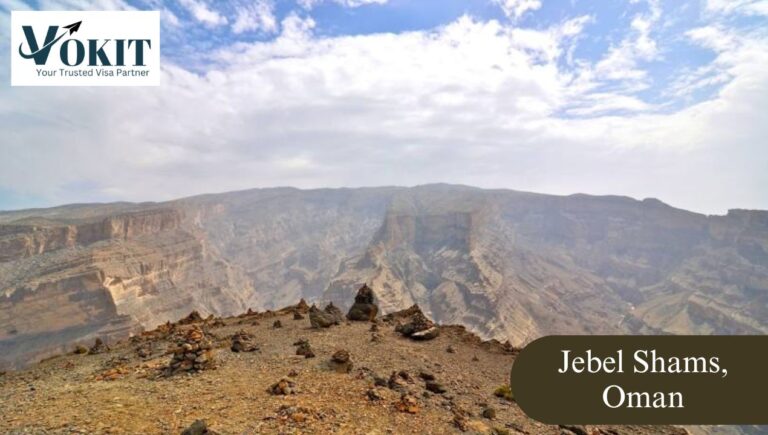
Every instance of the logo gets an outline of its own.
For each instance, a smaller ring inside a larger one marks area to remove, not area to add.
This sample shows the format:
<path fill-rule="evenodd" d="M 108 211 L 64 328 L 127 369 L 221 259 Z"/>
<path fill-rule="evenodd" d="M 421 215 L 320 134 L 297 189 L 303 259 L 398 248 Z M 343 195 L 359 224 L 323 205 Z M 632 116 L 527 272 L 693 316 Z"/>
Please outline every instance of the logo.
<path fill-rule="evenodd" d="M 121 11 L 117 12 L 43 12 L 13 11 L 11 18 L 11 86 L 158 86 L 160 81 L 160 12 Z"/>

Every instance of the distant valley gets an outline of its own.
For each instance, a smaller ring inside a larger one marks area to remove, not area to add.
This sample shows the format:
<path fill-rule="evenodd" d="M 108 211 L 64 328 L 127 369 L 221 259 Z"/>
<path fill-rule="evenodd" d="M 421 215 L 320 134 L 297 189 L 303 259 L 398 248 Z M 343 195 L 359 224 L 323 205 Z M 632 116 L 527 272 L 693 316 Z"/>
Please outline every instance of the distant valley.
<path fill-rule="evenodd" d="M 638 200 L 617 196 L 558 196 L 450 185 L 429 185 L 410 188 L 308 189 L 278 188 L 196 196 L 162 203 L 87 204 L 0 213 L 0 365 L 15 368 L 98 338 L 116 339 L 199 310 L 202 314 L 231 315 L 246 311 L 282 308 L 304 298 L 311 302 L 332 302 L 346 308 L 361 283 L 371 285 L 385 314 L 417 303 L 427 315 L 442 324 L 461 324 L 481 336 L 520 345 L 545 334 L 768 334 L 768 211 L 734 210 L 723 216 L 708 216 L 677 209 L 654 199 Z"/>

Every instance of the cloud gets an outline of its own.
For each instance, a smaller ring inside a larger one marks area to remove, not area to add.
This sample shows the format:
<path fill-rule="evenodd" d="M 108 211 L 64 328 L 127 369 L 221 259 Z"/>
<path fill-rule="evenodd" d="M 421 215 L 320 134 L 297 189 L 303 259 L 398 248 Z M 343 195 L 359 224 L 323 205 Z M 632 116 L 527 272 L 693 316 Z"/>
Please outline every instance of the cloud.
<path fill-rule="evenodd" d="M 260 0 L 241 6 L 237 11 L 235 20 L 232 26 L 233 32 L 237 34 L 252 31 L 258 31 L 268 33 L 273 33 L 277 31 L 277 19 L 274 13 L 274 4 L 269 0 Z"/>
<path fill-rule="evenodd" d="M 662 12 L 658 0 L 649 0 L 647 4 L 648 8 L 647 12 L 637 14 L 633 17 L 628 34 L 618 45 L 612 47 L 604 57 L 595 66 L 594 73 L 597 77 L 609 80 L 618 80 L 625 81 L 626 85 L 636 89 L 648 86 L 644 81 L 648 73 L 639 66 L 639 62 L 652 60 L 658 56 L 658 50 L 656 42 L 652 36 L 653 27 L 658 22 Z"/>
<path fill-rule="evenodd" d="M 309 10 L 320 4 L 324 1 L 331 1 L 342 6 L 352 8 L 369 5 L 380 4 L 378 5 L 385 4 L 389 1 L 387 0 L 298 0 L 298 4 L 305 9 Z"/>
<path fill-rule="evenodd" d="M 706 0 L 706 8 L 709 12 L 713 13 L 729 15 L 731 14 L 756 15 L 768 16 L 768 0 Z"/>
<path fill-rule="evenodd" d="M 224 25 L 228 23 L 227 18 L 211 8 L 201 0 L 178 0 L 180 5 L 186 9 L 196 21 L 210 27 L 214 27 Z"/>
<path fill-rule="evenodd" d="M 663 12 L 647 7 L 630 18 L 630 25 L 618 43 L 592 60 L 574 55 L 574 50 L 588 34 L 597 18 L 585 15 L 533 28 L 465 16 L 432 30 L 327 36 L 304 11 L 283 16 L 271 40 L 218 45 L 214 51 L 199 52 L 205 67 L 192 69 L 165 59 L 161 88 L 0 88 L 0 189 L 33 195 L 51 203 L 102 200 L 159 200 L 206 192 L 279 185 L 310 187 L 412 184 L 442 181 L 554 193 L 590 192 L 659 197 L 676 205 L 713 213 L 739 206 L 767 208 L 768 126 L 761 119 L 768 110 L 768 63 L 765 36 L 748 34 L 715 23 L 689 28 L 684 40 L 714 54 L 714 60 L 692 70 L 676 84 L 679 95 L 689 95 L 702 80 L 725 76 L 714 88 L 712 97 L 664 112 L 641 97 L 636 89 L 650 80 L 642 62 L 662 55 L 654 33 Z M 717 45 L 727 36 L 735 44 Z"/>
<path fill-rule="evenodd" d="M 492 1 L 500 6 L 507 17 L 516 20 L 529 11 L 534 11 L 541 8 L 542 4 L 540 0 L 494 0 Z"/>

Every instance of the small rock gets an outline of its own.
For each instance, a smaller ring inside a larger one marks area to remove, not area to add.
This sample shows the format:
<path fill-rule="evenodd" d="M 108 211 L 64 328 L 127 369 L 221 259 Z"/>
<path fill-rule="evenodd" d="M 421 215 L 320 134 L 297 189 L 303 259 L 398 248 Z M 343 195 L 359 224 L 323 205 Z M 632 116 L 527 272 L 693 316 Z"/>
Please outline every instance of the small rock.
<path fill-rule="evenodd" d="M 446 350 L 447 353 L 456 353 L 456 351 L 454 347 L 450 345 L 449 345 Z"/>
<path fill-rule="evenodd" d="M 432 380 L 430 381 L 426 381 L 425 388 L 429 391 L 437 394 L 441 394 L 446 392 L 447 390 L 442 384 L 436 381 Z"/>
<path fill-rule="evenodd" d="M 87 354 L 89 350 L 88 349 L 88 348 L 82 345 L 77 345 L 73 353 L 76 354 Z"/>
<path fill-rule="evenodd" d="M 181 432 L 181 435 L 216 435 L 216 433 L 208 428 L 206 422 L 203 420 L 197 420 L 188 427 Z"/>
<path fill-rule="evenodd" d="M 368 390 L 366 394 L 369 400 L 372 401 L 378 401 L 383 400 L 383 397 L 379 391 L 375 388 L 372 388 Z"/>
<path fill-rule="evenodd" d="M 278 411 L 278 415 L 284 419 L 288 419 L 294 423 L 298 423 L 299 424 L 304 423 L 310 419 L 312 412 L 308 409 L 303 407 L 288 405 L 282 405 Z"/>
<path fill-rule="evenodd" d="M 288 379 L 284 378 L 279 381 L 271 386 L 268 390 L 269 393 L 275 395 L 289 395 L 299 393 L 295 383 Z"/>
<path fill-rule="evenodd" d="M 415 332 L 409 337 L 415 340 L 425 341 L 433 339 L 439 336 L 440 331 L 439 331 L 438 327 L 434 326 L 430 328 L 422 331 Z"/>
<path fill-rule="evenodd" d="M 273 324 L 273 328 L 278 329 L 278 328 L 282 328 L 282 324 L 280 320 L 275 320 Z"/>
<path fill-rule="evenodd" d="M 418 376 L 422 379 L 426 381 L 434 381 L 436 378 L 433 374 L 425 371 L 421 371 Z"/>
<path fill-rule="evenodd" d="M 489 419 L 495 419 L 496 417 L 496 410 L 491 407 L 487 407 L 483 409 L 482 414 L 483 417 Z"/>
<path fill-rule="evenodd" d="M 388 380 L 385 378 L 375 375 L 373 377 L 375 386 L 386 387 L 388 387 Z"/>
<path fill-rule="evenodd" d="M 88 350 L 88 354 L 92 355 L 107 352 L 110 350 L 109 346 L 108 346 L 103 342 L 101 338 L 96 338 L 93 346 Z"/>
<path fill-rule="evenodd" d="M 405 393 L 401 395 L 400 400 L 395 403 L 395 408 L 397 411 L 412 414 L 417 414 L 420 410 L 418 399 L 410 394 Z"/>
<path fill-rule="evenodd" d="M 388 378 L 387 384 L 388 388 L 399 391 L 405 391 L 407 386 L 407 382 L 395 372 L 392 372 L 389 379 Z"/>

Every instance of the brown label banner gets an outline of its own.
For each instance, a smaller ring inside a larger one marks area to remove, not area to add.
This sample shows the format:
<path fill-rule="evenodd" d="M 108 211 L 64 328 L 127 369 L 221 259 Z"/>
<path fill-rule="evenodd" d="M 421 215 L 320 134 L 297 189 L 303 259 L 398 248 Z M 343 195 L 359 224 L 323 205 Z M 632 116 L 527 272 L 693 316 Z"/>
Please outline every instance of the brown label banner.
<path fill-rule="evenodd" d="M 768 424 L 768 336 L 547 336 L 530 343 L 518 355 L 512 367 L 511 386 L 515 399 L 523 411 L 532 418 L 548 424 L 636 424 L 745 425 Z"/>

